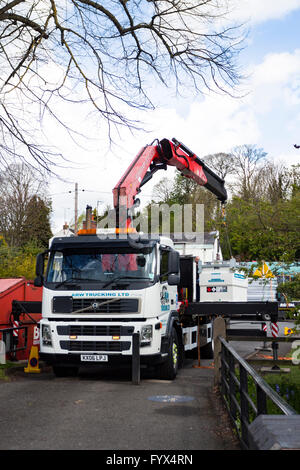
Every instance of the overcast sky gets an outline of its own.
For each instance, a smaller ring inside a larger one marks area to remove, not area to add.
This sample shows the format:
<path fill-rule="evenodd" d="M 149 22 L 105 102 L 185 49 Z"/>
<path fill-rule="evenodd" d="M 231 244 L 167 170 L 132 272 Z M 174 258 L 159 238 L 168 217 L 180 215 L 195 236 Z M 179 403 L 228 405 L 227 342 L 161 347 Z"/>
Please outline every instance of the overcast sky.
<path fill-rule="evenodd" d="M 66 181 L 51 178 L 49 192 L 53 202 L 52 226 L 53 234 L 62 228 L 64 221 L 71 222 L 74 218 L 74 193 L 75 181 L 79 186 L 79 213 L 85 211 L 86 204 L 103 208 L 108 204 L 112 204 L 112 190 L 141 147 L 157 139 L 175 137 L 184 143 L 201 158 L 210 153 L 230 151 L 235 146 L 245 144 L 254 144 L 266 151 L 269 158 L 284 161 L 288 165 L 300 163 L 300 150 L 294 149 L 293 145 L 300 143 L 300 0 L 235 0 L 237 7 L 232 13 L 234 20 L 246 22 L 249 32 L 244 48 L 239 57 L 239 64 L 246 78 L 242 84 L 241 91 L 245 96 L 239 99 L 213 94 L 195 97 L 188 96 L 175 98 L 172 90 L 164 90 L 160 108 L 142 115 L 147 131 L 141 131 L 133 136 L 125 130 L 120 131 L 119 147 L 112 151 L 108 150 L 106 137 L 95 123 L 93 117 L 69 116 L 69 122 L 75 121 L 85 135 L 89 136 L 91 140 L 80 139 L 81 148 L 66 139 L 62 131 L 49 129 L 49 137 L 54 139 L 59 150 L 72 162 L 57 171 Z M 158 172 L 150 183 L 143 188 L 140 198 L 144 203 L 150 198 L 153 185 L 162 178 L 173 176 L 168 172 Z"/>

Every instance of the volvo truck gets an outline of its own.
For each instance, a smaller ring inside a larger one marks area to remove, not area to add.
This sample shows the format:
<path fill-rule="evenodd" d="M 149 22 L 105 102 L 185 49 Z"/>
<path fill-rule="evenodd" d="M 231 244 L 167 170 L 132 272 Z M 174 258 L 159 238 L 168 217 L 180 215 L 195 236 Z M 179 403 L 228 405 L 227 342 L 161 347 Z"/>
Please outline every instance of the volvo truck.
<path fill-rule="evenodd" d="M 43 286 L 42 317 L 40 324 L 40 358 L 53 366 L 54 373 L 58 376 L 77 373 L 79 367 L 93 364 L 109 366 L 132 362 L 134 333 L 139 335 L 139 353 L 141 365 L 154 367 L 157 377 L 164 379 L 175 379 L 179 367 L 183 365 L 185 355 L 196 353 L 201 346 L 201 357 L 211 358 L 213 353 L 212 324 L 215 313 L 213 304 L 201 303 L 197 297 L 197 267 L 194 256 L 180 256 L 171 239 L 165 236 L 137 233 L 132 229 L 132 209 L 138 204 L 136 197 L 143 185 L 159 170 L 174 166 L 186 177 L 192 179 L 213 193 L 224 204 L 227 198 L 224 181 L 206 166 L 192 151 L 175 139 L 171 141 L 164 139 L 144 147 L 139 153 L 113 190 L 115 217 L 115 227 L 105 236 L 92 227 L 89 207 L 87 211 L 86 227 L 75 236 L 53 238 L 49 250 L 37 256 L 35 285 Z M 223 313 L 231 313 L 228 304 L 224 308 Z M 45 269 L 45 257 L 49 260 Z"/>

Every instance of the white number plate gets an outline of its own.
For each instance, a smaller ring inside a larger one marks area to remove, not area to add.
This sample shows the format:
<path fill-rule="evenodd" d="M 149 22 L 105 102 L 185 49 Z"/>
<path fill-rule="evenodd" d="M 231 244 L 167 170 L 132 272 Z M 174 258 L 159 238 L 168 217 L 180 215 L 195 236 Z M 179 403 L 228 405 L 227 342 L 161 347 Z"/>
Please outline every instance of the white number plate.
<path fill-rule="evenodd" d="M 83 355 L 82 353 L 81 357 L 81 361 L 84 362 L 107 362 L 108 360 L 108 356 L 106 355 Z"/>

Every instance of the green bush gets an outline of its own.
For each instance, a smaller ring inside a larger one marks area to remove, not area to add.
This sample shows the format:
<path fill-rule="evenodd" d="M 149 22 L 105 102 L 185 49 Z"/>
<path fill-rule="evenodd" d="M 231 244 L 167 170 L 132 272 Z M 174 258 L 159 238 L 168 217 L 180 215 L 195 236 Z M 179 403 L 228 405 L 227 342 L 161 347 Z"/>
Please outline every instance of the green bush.
<path fill-rule="evenodd" d="M 281 373 L 283 374 L 268 374 L 263 376 L 263 379 L 298 413 L 300 414 L 300 367 L 294 365 L 289 367 L 291 370 L 289 374 Z M 257 395 L 256 385 L 252 377 L 248 374 L 248 394 L 255 406 L 257 406 L 256 393 Z M 282 412 L 271 400 L 267 398 L 267 411 L 269 415 L 282 414 Z M 251 406 L 249 406 L 249 421 L 250 423 L 256 418 L 256 414 Z M 236 398 L 240 406 L 240 393 L 236 384 Z M 239 430 L 240 422 L 240 415 L 237 418 L 236 424 Z M 238 367 L 235 372 L 239 381 L 240 377 Z"/>
<path fill-rule="evenodd" d="M 15 278 L 24 277 L 29 280 L 33 280 L 35 276 L 35 271 L 36 255 L 44 249 L 38 246 L 33 242 L 29 242 L 21 248 L 9 247 L 3 244 L 0 247 L 0 278 Z"/>
<path fill-rule="evenodd" d="M 300 275 L 298 274 L 294 280 L 283 283 L 278 286 L 278 292 L 284 294 L 287 298 L 289 300 L 300 300 Z"/>
<path fill-rule="evenodd" d="M 300 368 L 296 366 L 291 366 L 291 373 L 286 375 L 287 374 L 273 375 L 269 375 L 264 378 L 269 385 L 300 415 Z M 269 414 L 279 414 L 277 407 L 270 402 L 268 409 Z"/>

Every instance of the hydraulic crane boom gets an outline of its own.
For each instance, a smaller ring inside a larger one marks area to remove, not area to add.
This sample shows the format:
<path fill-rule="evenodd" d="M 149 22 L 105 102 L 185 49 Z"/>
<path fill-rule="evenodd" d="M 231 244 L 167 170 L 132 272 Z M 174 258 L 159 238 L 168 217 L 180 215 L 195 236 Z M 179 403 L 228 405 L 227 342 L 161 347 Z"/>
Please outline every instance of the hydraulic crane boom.
<path fill-rule="evenodd" d="M 150 180 L 155 172 L 161 169 L 167 170 L 167 166 L 174 166 L 186 177 L 194 180 L 200 185 L 205 187 L 214 194 L 224 204 L 227 199 L 227 193 L 222 179 L 206 166 L 204 162 L 182 143 L 173 138 L 171 143 L 167 138 L 157 142 L 157 145 L 148 145 L 141 149 L 141 150 L 113 190 L 113 196 L 114 208 L 118 211 L 121 206 L 125 206 L 129 209 L 135 207 L 135 197 L 139 193 L 142 186 Z"/>

